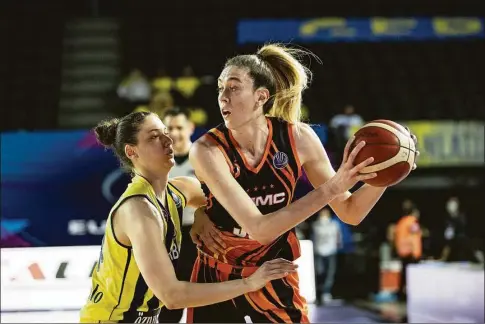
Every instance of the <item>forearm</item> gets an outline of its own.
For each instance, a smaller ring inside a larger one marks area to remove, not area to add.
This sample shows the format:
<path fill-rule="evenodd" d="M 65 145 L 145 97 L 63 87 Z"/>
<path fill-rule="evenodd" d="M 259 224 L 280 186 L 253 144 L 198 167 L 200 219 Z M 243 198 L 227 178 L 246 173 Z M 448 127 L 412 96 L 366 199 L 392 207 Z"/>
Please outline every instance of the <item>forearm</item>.
<path fill-rule="evenodd" d="M 176 309 L 190 307 L 199 307 L 226 301 L 252 291 L 251 287 L 247 280 L 248 279 L 237 279 L 219 283 L 192 283 L 183 281 L 179 281 L 175 288 L 168 294 L 167 307 L 171 309 Z"/>
<path fill-rule="evenodd" d="M 341 220 L 346 223 L 353 225 L 358 225 L 368 214 L 373 207 L 383 194 L 386 188 L 384 187 L 375 187 L 365 184 L 351 195 L 344 201 L 345 205 L 344 212 L 338 215 Z"/>
<path fill-rule="evenodd" d="M 307 219 L 319 211 L 338 196 L 333 191 L 330 184 L 327 182 L 309 193 L 300 199 L 277 211 L 269 214 L 258 217 L 256 227 L 254 238 L 263 244 L 269 243 L 281 235 Z"/>

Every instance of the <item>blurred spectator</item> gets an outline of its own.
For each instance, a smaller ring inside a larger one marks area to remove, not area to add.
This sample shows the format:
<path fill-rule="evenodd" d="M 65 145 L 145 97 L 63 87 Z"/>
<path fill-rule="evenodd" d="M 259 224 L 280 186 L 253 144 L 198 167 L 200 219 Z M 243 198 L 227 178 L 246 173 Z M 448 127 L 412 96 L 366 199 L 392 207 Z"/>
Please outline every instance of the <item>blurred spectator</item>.
<path fill-rule="evenodd" d="M 165 114 L 166 111 L 174 107 L 174 102 L 172 96 L 167 92 L 159 92 L 152 97 L 148 105 L 141 105 L 136 107 L 135 111 L 150 111 L 156 114 L 162 118 Z"/>
<path fill-rule="evenodd" d="M 330 130 L 333 135 L 333 145 L 336 151 L 336 154 L 340 156 L 339 161 L 341 161 L 346 143 L 350 137 L 352 133 L 353 127 L 360 127 L 364 122 L 361 116 L 355 113 L 355 108 L 351 105 L 346 105 L 342 114 L 338 114 L 333 117 L 330 122 Z"/>
<path fill-rule="evenodd" d="M 331 292 L 333 287 L 337 264 L 337 251 L 342 245 L 342 237 L 339 224 L 333 219 L 329 208 L 325 208 L 320 211 L 318 219 L 313 224 L 313 238 L 315 249 L 315 264 L 317 275 L 317 290 L 320 294 L 319 301 L 325 303 L 332 300 L 332 296 Z"/>
<path fill-rule="evenodd" d="M 330 127 L 340 135 L 345 141 L 350 138 L 352 131 L 352 127 L 358 127 L 362 126 L 364 122 L 361 116 L 356 113 L 354 106 L 350 105 L 346 105 L 342 114 L 338 114 L 333 117 L 330 122 Z"/>
<path fill-rule="evenodd" d="M 193 70 L 191 66 L 186 66 L 183 70 L 181 76 L 176 79 L 174 85 L 176 90 L 186 99 L 188 99 L 192 97 L 199 86 L 200 86 L 201 82 L 198 77 L 196 77 Z"/>
<path fill-rule="evenodd" d="M 395 248 L 402 265 L 401 274 L 401 278 L 399 284 L 399 289 L 398 294 L 400 298 L 404 299 L 406 295 L 406 269 L 409 264 L 418 263 L 422 256 L 422 239 L 423 233 L 419 221 L 420 213 L 417 207 L 411 205 L 412 209 L 410 213 L 400 218 L 395 227 L 394 240 Z"/>
<path fill-rule="evenodd" d="M 409 199 L 405 199 L 402 204 L 402 209 L 403 215 L 407 215 L 411 214 L 414 209 L 416 208 L 413 202 Z"/>
<path fill-rule="evenodd" d="M 117 92 L 119 97 L 135 104 L 145 104 L 150 101 L 151 95 L 151 86 L 148 80 L 144 74 L 138 69 L 133 69 L 130 73 L 121 83 L 118 87 Z"/>
<path fill-rule="evenodd" d="M 173 80 L 168 74 L 164 68 L 160 68 L 157 73 L 156 77 L 152 80 L 152 85 L 156 92 L 169 92 L 172 88 L 173 84 Z"/>
<path fill-rule="evenodd" d="M 468 261 L 471 262 L 483 262 L 483 257 L 480 252 L 474 250 L 470 238 L 467 234 L 466 225 L 466 217 L 460 208 L 460 203 L 458 197 L 450 197 L 446 204 L 446 213 L 444 237 L 445 239 L 445 245 L 442 252 L 441 259 L 445 261 L 452 262 Z"/>
<path fill-rule="evenodd" d="M 208 119 L 208 115 L 206 111 L 202 108 L 194 108 L 190 109 L 190 120 L 197 126 L 205 126 L 207 123 Z"/>

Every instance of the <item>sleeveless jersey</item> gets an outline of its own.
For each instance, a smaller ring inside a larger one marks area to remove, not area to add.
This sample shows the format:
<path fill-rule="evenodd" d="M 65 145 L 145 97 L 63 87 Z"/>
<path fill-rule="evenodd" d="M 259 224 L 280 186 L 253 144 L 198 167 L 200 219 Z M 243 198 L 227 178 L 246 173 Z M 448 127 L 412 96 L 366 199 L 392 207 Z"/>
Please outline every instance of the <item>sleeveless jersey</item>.
<path fill-rule="evenodd" d="M 301 175 L 301 167 L 296 151 L 292 129 L 290 123 L 274 118 L 267 118 L 269 133 L 265 151 L 259 165 L 252 167 L 248 164 L 237 143 L 228 129 L 222 124 L 208 132 L 205 136 L 217 145 L 223 154 L 233 176 L 254 202 L 262 214 L 267 214 L 278 210 L 286 206 L 292 201 L 297 181 Z M 300 256 L 300 246 L 294 229 L 287 232 L 268 245 L 262 245 L 250 238 L 244 230 L 214 197 L 207 186 L 203 182 L 202 187 L 207 198 L 207 213 L 212 222 L 223 232 L 227 248 L 224 255 L 214 255 L 206 248 L 202 247 L 203 252 L 223 262 L 238 266 L 258 266 L 266 261 L 276 258 L 284 258 L 292 261 Z"/>
<path fill-rule="evenodd" d="M 99 259 L 92 273 L 92 287 L 86 303 L 81 312 L 81 323 L 108 322 L 131 323 L 158 323 L 158 315 L 163 305 L 148 287 L 138 267 L 131 247 L 124 245 L 118 241 L 113 230 L 113 224 L 112 220 L 113 214 L 120 206 L 124 202 L 131 197 L 142 196 L 148 199 L 157 209 L 164 225 L 163 233 L 165 245 L 174 266 L 179 256 L 181 240 L 180 219 L 186 200 L 184 196 L 176 187 L 169 183 L 166 190 L 166 207 L 163 206 L 156 196 L 153 188 L 147 180 L 140 176 L 135 176 L 123 194 L 111 210 L 108 219 Z"/>

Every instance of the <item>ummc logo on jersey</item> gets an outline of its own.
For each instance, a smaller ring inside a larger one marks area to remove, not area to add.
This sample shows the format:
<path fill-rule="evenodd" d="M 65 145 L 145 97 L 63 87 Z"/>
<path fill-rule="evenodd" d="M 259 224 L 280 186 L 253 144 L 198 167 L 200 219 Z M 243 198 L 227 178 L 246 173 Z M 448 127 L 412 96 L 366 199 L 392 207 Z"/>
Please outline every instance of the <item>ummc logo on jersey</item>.
<path fill-rule="evenodd" d="M 269 194 L 264 196 L 260 196 L 254 197 L 251 198 L 256 205 L 257 206 L 265 206 L 279 204 L 284 202 L 286 197 L 286 193 L 285 192 L 281 192 L 279 193 L 273 194 Z"/>

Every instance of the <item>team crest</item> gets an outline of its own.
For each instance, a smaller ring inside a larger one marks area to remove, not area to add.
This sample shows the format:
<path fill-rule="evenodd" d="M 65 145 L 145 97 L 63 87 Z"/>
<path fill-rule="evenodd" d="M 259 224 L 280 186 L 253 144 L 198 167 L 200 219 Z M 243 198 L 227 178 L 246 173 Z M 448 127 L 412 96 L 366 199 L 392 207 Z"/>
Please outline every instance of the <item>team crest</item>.
<path fill-rule="evenodd" d="M 276 153 L 273 158 L 273 164 L 275 168 L 280 169 L 281 169 L 287 166 L 288 164 L 288 157 L 286 153 L 280 151 Z"/>

